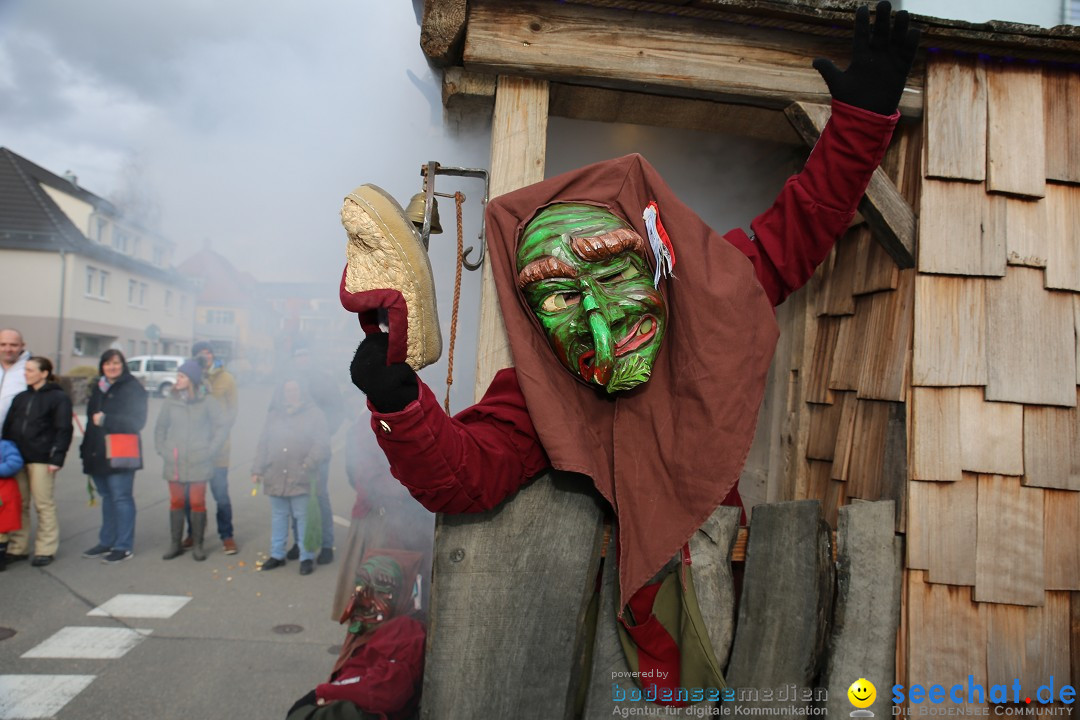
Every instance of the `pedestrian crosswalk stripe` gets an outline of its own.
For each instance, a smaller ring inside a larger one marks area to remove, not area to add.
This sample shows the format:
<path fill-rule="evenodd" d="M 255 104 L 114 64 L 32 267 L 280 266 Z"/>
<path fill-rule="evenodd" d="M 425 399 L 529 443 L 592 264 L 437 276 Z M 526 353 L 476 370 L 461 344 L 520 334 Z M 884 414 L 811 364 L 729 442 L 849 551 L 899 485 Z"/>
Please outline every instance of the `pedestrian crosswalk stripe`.
<path fill-rule="evenodd" d="M 41 718 L 53 718 L 72 699 L 92 682 L 96 676 L 92 675 L 0 675 L 0 720 L 29 720 Z"/>
<path fill-rule="evenodd" d="M 170 618 L 190 601 L 192 597 L 184 596 L 156 595 L 146 594 L 119 594 L 106 602 L 88 612 L 87 616 L 97 616 L 131 618 Z"/>
<path fill-rule="evenodd" d="M 153 632 L 149 629 L 109 628 L 102 627 L 65 627 L 21 656 L 27 658 L 113 659 L 122 657 Z"/>

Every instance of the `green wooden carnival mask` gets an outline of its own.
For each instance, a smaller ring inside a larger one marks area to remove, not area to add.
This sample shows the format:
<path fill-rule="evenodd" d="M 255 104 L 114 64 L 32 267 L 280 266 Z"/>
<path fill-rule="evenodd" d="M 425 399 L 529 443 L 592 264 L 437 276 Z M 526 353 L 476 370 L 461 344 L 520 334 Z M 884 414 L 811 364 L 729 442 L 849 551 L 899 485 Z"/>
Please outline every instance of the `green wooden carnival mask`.
<path fill-rule="evenodd" d="M 381 555 L 369 558 L 357 569 L 355 592 L 349 609 L 350 621 L 349 631 L 355 633 L 365 632 L 389 620 L 394 615 L 397 595 L 402 591 L 403 581 L 403 571 L 399 564 L 390 557 Z"/>
<path fill-rule="evenodd" d="M 648 381 L 666 326 L 667 315 L 664 297 L 656 286 L 648 259 L 649 245 L 629 224 L 604 208 L 583 204 L 557 203 L 544 208 L 524 227 L 517 251 L 518 285 L 561 364 L 584 381 L 604 388 L 610 393 L 626 390 Z"/>

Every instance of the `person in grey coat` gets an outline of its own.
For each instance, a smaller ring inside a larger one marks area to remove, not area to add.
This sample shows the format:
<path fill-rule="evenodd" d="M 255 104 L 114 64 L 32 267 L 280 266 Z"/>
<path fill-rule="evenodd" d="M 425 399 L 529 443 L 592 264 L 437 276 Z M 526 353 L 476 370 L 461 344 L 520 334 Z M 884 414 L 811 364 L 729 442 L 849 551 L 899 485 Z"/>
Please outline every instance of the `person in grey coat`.
<path fill-rule="evenodd" d="M 229 429 L 225 414 L 217 401 L 207 393 L 202 383 L 202 371 L 199 363 L 192 358 L 181 365 L 174 385 L 158 416 L 155 432 L 155 450 L 164 460 L 163 477 L 169 483 L 171 543 L 162 559 L 168 560 L 183 554 L 182 537 L 185 519 L 185 503 L 190 504 L 193 545 L 191 554 L 196 561 L 207 559 L 203 546 L 207 516 L 205 500 L 207 485 L 214 473 L 214 458 L 225 442 Z"/>
<path fill-rule="evenodd" d="M 308 576 L 314 569 L 315 548 L 305 547 L 304 540 L 308 522 L 307 511 L 312 484 L 318 480 L 319 467 L 330 455 L 329 433 L 323 412 L 315 406 L 299 381 L 287 378 L 275 392 L 258 445 L 252 468 L 252 479 L 254 483 L 263 482 L 263 492 L 270 497 L 272 517 L 270 558 L 262 565 L 262 570 L 271 570 L 286 564 L 286 545 L 290 516 L 296 520 L 296 533 L 300 551 L 300 574 Z"/>

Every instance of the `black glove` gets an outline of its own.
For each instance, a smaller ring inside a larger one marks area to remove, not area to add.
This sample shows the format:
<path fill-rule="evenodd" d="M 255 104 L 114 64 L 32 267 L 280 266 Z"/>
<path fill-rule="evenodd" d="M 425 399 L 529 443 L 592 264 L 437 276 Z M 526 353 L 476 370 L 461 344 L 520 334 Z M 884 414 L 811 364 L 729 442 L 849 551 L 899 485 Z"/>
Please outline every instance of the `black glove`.
<path fill-rule="evenodd" d="M 388 335 L 384 333 L 367 336 L 357 349 L 350 367 L 351 378 L 354 385 L 367 395 L 370 402 L 379 412 L 390 413 L 401 411 L 409 404 L 418 398 L 419 392 L 417 376 L 411 367 L 403 362 L 387 365 Z"/>
<path fill-rule="evenodd" d="M 849 67 L 842 72 L 828 59 L 818 58 L 813 61 L 813 66 L 823 77 L 833 98 L 842 102 L 883 115 L 892 115 L 898 106 L 919 42 L 920 30 L 909 27 L 909 14 L 905 11 L 897 12 L 890 32 L 891 3 L 885 0 L 877 4 L 874 27 L 871 33 L 868 6 L 857 8 L 852 57 Z"/>
<path fill-rule="evenodd" d="M 288 711 L 286 715 L 287 718 L 299 709 L 308 706 L 316 707 L 317 703 L 317 698 L 316 691 L 312 690 L 308 694 L 296 701 Z"/>

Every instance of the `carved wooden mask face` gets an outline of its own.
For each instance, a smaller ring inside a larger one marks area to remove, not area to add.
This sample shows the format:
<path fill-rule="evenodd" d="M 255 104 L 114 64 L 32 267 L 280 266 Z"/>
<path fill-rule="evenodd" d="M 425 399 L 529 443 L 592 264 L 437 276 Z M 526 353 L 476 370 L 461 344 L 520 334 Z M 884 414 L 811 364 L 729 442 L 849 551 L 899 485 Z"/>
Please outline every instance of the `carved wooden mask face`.
<path fill-rule="evenodd" d="M 648 262 L 648 245 L 630 225 L 606 209 L 586 204 L 558 203 L 542 209 L 523 230 L 517 253 L 518 285 L 562 366 L 588 383 L 605 388 L 610 393 L 629 389 L 648 381 L 666 327 L 667 315 L 665 298 L 653 284 L 653 273 Z"/>
<path fill-rule="evenodd" d="M 372 629 L 392 618 L 394 614 L 398 595 L 402 590 L 403 579 L 401 567 L 392 558 L 385 556 L 376 556 L 368 559 L 357 569 L 356 584 L 352 607 L 350 632 L 362 632 Z"/>

